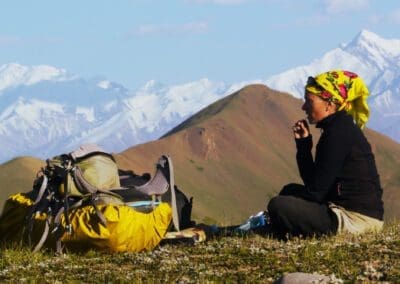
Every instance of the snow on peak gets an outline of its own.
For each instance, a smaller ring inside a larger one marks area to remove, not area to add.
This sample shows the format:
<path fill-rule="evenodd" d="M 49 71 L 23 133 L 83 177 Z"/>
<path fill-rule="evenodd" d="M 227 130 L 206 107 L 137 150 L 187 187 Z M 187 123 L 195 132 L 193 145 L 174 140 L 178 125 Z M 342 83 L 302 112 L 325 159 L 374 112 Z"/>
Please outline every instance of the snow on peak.
<path fill-rule="evenodd" d="M 107 80 L 102 80 L 104 81 L 100 81 L 97 85 L 99 87 L 103 89 L 109 89 L 111 85 L 111 82 Z"/>
<path fill-rule="evenodd" d="M 362 30 L 351 42 L 343 47 L 343 50 L 352 54 L 356 54 L 364 56 L 367 61 L 374 64 L 382 70 L 387 67 L 389 62 L 393 60 L 394 57 L 400 56 L 400 40 L 396 39 L 385 39 L 370 31 L 366 30 Z"/>
<path fill-rule="evenodd" d="M 397 73 L 400 68 L 400 64 L 397 59 L 400 54 L 400 40 L 382 38 L 376 34 L 367 30 L 362 30 L 351 42 L 326 52 L 321 58 L 314 59 L 310 64 L 294 68 L 282 73 L 270 77 L 264 82 L 271 88 L 290 93 L 296 97 L 302 98 L 305 84 L 308 76 L 313 76 L 331 69 L 341 69 L 355 72 L 362 77 L 367 84 L 371 86 L 372 96 L 378 95 L 384 90 L 384 86 L 390 85 L 393 79 L 380 80 L 381 86 L 375 85 L 370 85 L 371 82 L 378 82 L 376 78 L 383 76 L 395 76 L 391 73 Z M 393 72 L 385 72 L 391 70 Z"/>
<path fill-rule="evenodd" d="M 54 80 L 59 81 L 68 79 L 67 73 L 65 69 L 60 69 L 47 65 L 30 66 L 26 66 L 16 63 L 12 63 L 8 64 L 0 65 L 0 92 L 8 88 L 13 87 L 20 85 L 32 85 L 42 81 Z"/>
<path fill-rule="evenodd" d="M 165 86 L 162 84 L 154 80 L 149 80 L 151 81 L 146 82 L 144 86 L 138 91 L 141 93 L 150 93 L 157 92 L 159 90 L 163 89 Z"/>
<path fill-rule="evenodd" d="M 369 41 L 373 42 L 377 42 L 378 43 L 382 41 L 384 41 L 384 39 L 378 35 L 377 34 L 365 29 L 363 29 L 358 35 L 356 38 L 356 39 L 361 40 Z"/>

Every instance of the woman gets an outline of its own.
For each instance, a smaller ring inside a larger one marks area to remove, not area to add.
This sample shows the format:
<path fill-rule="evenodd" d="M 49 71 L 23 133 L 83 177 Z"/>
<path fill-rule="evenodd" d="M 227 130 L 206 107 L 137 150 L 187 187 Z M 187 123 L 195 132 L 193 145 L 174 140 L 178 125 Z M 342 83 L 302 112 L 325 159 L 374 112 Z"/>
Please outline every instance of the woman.
<path fill-rule="evenodd" d="M 280 235 L 301 235 L 305 236 L 337 233 L 343 231 L 359 233 L 369 230 L 378 230 L 382 228 L 383 212 L 382 191 L 373 153 L 369 144 L 362 131 L 369 117 L 369 111 L 367 103 L 368 90 L 361 78 L 352 72 L 337 70 L 333 70 L 308 79 L 305 89 L 305 101 L 302 107 L 310 124 L 315 124 L 322 132 L 316 148 L 315 161 L 312 155 L 312 139 L 307 122 L 303 120 L 297 121 L 293 127 L 293 131 L 297 148 L 297 163 L 304 185 L 294 184 L 285 185 L 279 195 L 271 199 L 268 205 L 268 213 L 272 229 Z"/>

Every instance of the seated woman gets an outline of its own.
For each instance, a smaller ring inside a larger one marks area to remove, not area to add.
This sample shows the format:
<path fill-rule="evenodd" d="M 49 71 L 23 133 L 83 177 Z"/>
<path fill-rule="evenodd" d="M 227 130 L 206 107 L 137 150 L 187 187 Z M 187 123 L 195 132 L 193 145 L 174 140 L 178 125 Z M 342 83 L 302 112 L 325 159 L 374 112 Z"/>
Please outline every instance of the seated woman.
<path fill-rule="evenodd" d="M 306 119 L 297 121 L 293 127 L 293 131 L 297 149 L 297 163 L 304 185 L 296 184 L 289 184 L 284 187 L 278 196 L 271 199 L 268 204 L 268 212 L 271 230 L 279 235 L 306 236 L 328 234 L 333 234 L 344 231 L 355 233 L 361 233 L 368 230 L 380 230 L 383 225 L 383 212 L 382 191 L 373 153 L 369 144 L 362 131 L 369 117 L 369 109 L 367 103 L 368 90 L 361 78 L 352 72 L 337 70 L 333 70 L 314 77 L 309 77 L 305 89 L 304 103 L 302 107 L 306 114 L 308 122 L 321 129 L 321 135 L 316 147 L 315 160 L 312 155 L 313 142 Z"/>

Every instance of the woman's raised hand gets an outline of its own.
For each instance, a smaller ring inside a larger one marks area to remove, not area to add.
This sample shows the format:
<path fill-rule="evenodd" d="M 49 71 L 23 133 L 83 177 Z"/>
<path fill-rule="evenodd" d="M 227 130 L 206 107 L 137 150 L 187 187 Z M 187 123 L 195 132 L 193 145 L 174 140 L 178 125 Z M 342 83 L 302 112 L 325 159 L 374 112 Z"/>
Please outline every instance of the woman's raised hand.
<path fill-rule="evenodd" d="M 305 138 L 309 136 L 310 134 L 309 126 L 306 120 L 304 119 L 297 121 L 292 128 L 293 130 L 294 136 L 296 139 Z"/>

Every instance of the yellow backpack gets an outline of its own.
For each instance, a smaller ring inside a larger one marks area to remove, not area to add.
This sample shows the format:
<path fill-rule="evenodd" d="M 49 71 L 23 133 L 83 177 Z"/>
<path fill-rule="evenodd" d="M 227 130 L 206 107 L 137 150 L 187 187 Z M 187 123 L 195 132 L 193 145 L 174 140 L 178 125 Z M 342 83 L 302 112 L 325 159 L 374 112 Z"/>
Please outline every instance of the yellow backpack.
<path fill-rule="evenodd" d="M 120 186 L 120 179 L 117 166 L 113 157 L 94 144 L 82 145 L 77 151 L 51 158 L 46 161 L 46 166 L 42 168 L 31 192 L 13 195 L 7 200 L 0 218 L 0 241 L 6 242 L 23 240 L 34 247 L 34 251 L 40 250 L 43 246 L 50 247 L 56 245 L 57 252 L 61 253 L 64 247 L 75 249 L 95 248 L 110 251 L 137 251 L 153 249 L 161 240 L 167 231 L 172 219 L 172 209 L 168 203 L 162 203 L 151 211 L 146 213 L 139 212 L 124 203 L 120 195 L 114 193 L 125 189 Z M 164 182 L 164 187 L 171 185 Z M 154 186 L 154 182 L 149 185 Z"/>

